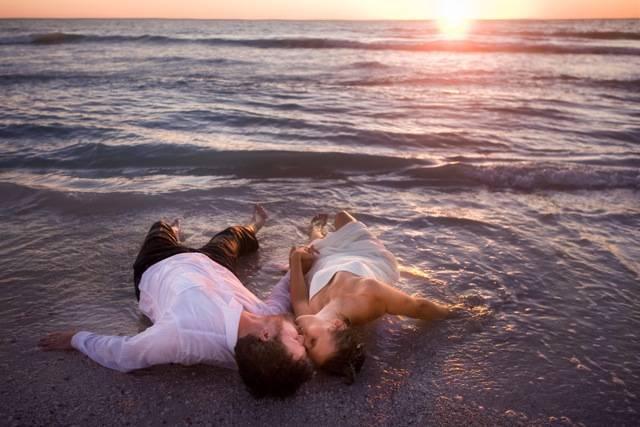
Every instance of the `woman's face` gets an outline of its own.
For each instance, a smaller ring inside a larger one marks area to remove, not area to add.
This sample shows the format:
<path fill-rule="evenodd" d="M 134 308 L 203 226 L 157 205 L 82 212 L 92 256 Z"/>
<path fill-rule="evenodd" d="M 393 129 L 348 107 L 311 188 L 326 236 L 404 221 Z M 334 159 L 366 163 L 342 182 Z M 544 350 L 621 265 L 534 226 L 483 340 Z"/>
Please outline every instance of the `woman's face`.
<path fill-rule="evenodd" d="M 304 336 L 304 345 L 308 355 L 316 366 L 322 366 L 336 351 L 333 333 L 341 327 L 345 323 L 338 319 L 331 321 L 320 319 L 313 315 L 304 315 L 298 317 L 296 321 Z"/>

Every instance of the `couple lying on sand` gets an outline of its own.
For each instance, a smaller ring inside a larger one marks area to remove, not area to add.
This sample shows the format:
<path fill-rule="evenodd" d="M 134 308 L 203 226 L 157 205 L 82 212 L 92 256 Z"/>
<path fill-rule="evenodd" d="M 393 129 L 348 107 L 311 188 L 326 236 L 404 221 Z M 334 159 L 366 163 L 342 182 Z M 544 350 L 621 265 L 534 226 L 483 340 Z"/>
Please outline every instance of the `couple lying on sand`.
<path fill-rule="evenodd" d="M 124 372 L 159 364 L 176 363 L 187 365 L 202 363 L 237 369 L 250 392 L 256 397 L 292 395 L 312 374 L 314 365 L 325 371 L 345 377 L 351 383 L 365 360 L 363 344 L 358 341 L 351 326 L 369 322 L 387 313 L 428 320 L 446 318 L 450 313 L 450 308 L 419 297 L 410 296 L 391 286 L 399 277 L 396 260 L 362 223 L 346 212 L 336 213 L 333 232 L 325 234 L 327 215 L 317 215 L 310 224 L 310 245 L 291 248 L 289 271 L 274 288 L 269 298 L 263 302 L 242 285 L 234 273 L 238 258 L 258 249 L 256 234 L 268 219 L 265 210 L 258 204 L 248 225 L 230 227 L 215 236 L 201 249 L 185 247 L 179 241 L 179 223 L 156 222 L 150 229 L 134 264 L 134 284 L 140 310 L 153 321 L 154 325 L 133 337 L 107 336 L 75 331 L 53 333 L 40 340 L 43 350 L 78 350 L 103 366 Z M 296 322 L 290 314 L 292 307 Z"/>

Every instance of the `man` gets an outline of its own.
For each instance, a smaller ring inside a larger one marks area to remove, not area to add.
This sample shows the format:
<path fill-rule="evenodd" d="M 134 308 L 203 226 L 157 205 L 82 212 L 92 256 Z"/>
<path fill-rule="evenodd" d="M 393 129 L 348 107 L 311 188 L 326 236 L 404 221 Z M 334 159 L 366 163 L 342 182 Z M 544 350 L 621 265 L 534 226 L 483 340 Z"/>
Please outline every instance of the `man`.
<path fill-rule="evenodd" d="M 259 248 L 256 234 L 267 220 L 267 214 L 260 205 L 256 205 L 253 217 L 248 225 L 230 227 L 213 237 L 208 244 L 198 250 L 179 244 L 179 224 L 177 220 L 171 225 L 161 221 L 154 224 L 148 233 L 134 265 L 134 283 L 140 309 L 155 324 L 134 337 L 104 336 L 82 331 L 54 333 L 42 339 L 39 345 L 45 350 L 78 350 L 105 367 L 125 372 L 158 364 L 177 363 L 188 365 L 203 363 L 230 368 L 236 367 L 249 390 L 256 397 L 270 396 L 283 397 L 294 393 L 312 374 L 311 364 L 306 355 L 302 337 L 289 317 L 283 314 L 290 309 L 288 282 L 286 275 L 274 289 L 269 299 L 264 303 L 241 284 L 233 272 L 238 258 Z"/>

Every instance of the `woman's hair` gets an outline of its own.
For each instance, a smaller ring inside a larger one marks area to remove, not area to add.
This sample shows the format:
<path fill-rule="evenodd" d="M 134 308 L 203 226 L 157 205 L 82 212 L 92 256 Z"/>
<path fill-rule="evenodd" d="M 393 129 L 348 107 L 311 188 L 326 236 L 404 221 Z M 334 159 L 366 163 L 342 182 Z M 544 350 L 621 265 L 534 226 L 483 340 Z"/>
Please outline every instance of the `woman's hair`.
<path fill-rule="evenodd" d="M 341 330 L 337 330 L 333 332 L 333 337 L 336 349 L 335 353 L 329 358 L 325 362 L 320 368 L 324 371 L 331 374 L 343 377 L 348 385 L 354 382 L 356 374 L 360 371 L 366 357 L 364 346 L 359 334 L 351 326 Z"/>
<path fill-rule="evenodd" d="M 307 357 L 295 361 L 278 336 L 267 341 L 263 341 L 254 335 L 247 335 L 238 339 L 235 349 L 235 357 L 241 378 L 252 395 L 257 398 L 261 398 L 267 396 L 283 398 L 294 394 L 300 385 L 311 378 L 313 371 L 313 367 Z"/>

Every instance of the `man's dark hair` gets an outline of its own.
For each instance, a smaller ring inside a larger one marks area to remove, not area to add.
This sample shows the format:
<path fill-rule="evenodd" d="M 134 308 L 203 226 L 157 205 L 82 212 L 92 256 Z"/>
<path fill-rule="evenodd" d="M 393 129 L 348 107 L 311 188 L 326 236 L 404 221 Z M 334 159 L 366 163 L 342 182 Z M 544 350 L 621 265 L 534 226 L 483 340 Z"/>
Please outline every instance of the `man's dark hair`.
<path fill-rule="evenodd" d="M 314 369 L 307 357 L 295 361 L 290 353 L 278 337 L 265 341 L 253 335 L 247 335 L 238 339 L 235 349 L 235 358 L 239 369 L 239 373 L 243 381 L 252 395 L 258 399 L 266 396 L 282 398 L 293 395 L 302 384 L 311 378 Z"/>
<path fill-rule="evenodd" d="M 354 382 L 356 374 L 360 371 L 366 357 L 365 353 L 364 344 L 361 340 L 360 337 L 352 327 L 347 328 L 333 332 L 333 337 L 336 349 L 335 353 L 325 361 L 325 362 L 320 368 L 324 371 L 331 374 L 343 377 L 348 385 Z"/>

